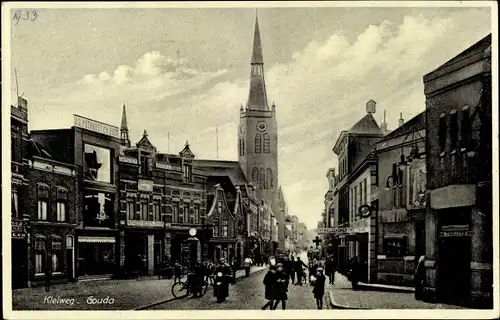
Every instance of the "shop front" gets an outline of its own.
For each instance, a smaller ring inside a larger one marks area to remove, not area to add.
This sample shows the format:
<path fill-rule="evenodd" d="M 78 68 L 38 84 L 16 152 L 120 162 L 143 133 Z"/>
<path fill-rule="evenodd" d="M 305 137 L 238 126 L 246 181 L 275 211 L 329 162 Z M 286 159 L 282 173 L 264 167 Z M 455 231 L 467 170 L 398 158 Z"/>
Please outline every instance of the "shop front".
<path fill-rule="evenodd" d="M 217 263 L 220 259 L 224 258 L 228 262 L 236 261 L 237 255 L 236 257 L 237 239 L 210 239 L 209 244 L 209 252 L 211 252 L 212 261 Z"/>
<path fill-rule="evenodd" d="M 96 235 L 86 234 L 84 235 L 78 235 L 77 240 L 78 244 L 77 249 L 78 258 L 77 269 L 77 275 L 82 277 L 89 276 L 98 275 L 113 274 L 117 269 L 115 249 L 116 243 L 116 235 Z"/>
<path fill-rule="evenodd" d="M 195 228 L 172 226 L 166 228 L 166 255 L 170 257 L 172 263 L 178 262 L 183 266 L 187 268 L 194 259 L 193 253 L 196 252 L 196 259 L 204 261 L 207 260 L 211 260 L 211 253 L 213 252 L 210 248 L 208 241 L 211 235 L 211 230 L 204 228 Z M 195 236 L 190 235 L 189 231 L 193 229 L 196 230 Z"/>
<path fill-rule="evenodd" d="M 159 221 L 128 220 L 127 223 L 128 228 L 125 233 L 125 267 L 128 272 L 152 275 L 161 268 L 164 256 L 165 238 L 164 223 Z M 144 231 L 144 227 L 152 227 L 149 229 Z"/>
<path fill-rule="evenodd" d="M 17 267 L 12 268 L 12 288 L 15 289 L 24 287 L 28 286 L 28 258 L 27 235 L 26 231 L 25 222 L 21 220 L 12 219 L 12 231 L 11 235 L 12 265 Z"/>

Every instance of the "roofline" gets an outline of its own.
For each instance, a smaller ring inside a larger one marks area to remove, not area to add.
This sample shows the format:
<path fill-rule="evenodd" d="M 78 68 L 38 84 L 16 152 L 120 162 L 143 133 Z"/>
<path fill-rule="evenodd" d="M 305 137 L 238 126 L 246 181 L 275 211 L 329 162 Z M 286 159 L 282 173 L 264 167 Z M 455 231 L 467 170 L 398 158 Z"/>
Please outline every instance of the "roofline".
<path fill-rule="evenodd" d="M 344 130 L 340 132 L 338 137 L 336 141 L 332 150 L 337 154 L 339 154 L 334 150 L 337 150 L 341 140 L 342 140 L 342 137 L 348 134 L 348 130 Z"/>

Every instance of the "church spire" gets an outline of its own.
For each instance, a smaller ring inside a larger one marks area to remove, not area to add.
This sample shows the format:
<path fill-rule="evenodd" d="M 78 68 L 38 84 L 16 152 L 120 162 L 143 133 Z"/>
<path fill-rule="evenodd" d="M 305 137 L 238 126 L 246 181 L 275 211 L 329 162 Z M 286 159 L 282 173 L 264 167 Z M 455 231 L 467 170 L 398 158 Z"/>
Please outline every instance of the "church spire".
<path fill-rule="evenodd" d="M 130 143 L 128 131 L 128 127 L 126 113 L 126 109 L 125 104 L 123 104 L 122 115 L 120 131 L 120 137 L 122 141 L 122 144 L 128 147 L 130 146 Z"/>
<path fill-rule="evenodd" d="M 251 64 L 251 74 L 249 96 L 246 108 L 254 110 L 267 111 L 269 110 L 264 75 L 264 65 L 258 18 L 257 13 L 256 13 L 254 34 Z"/>
<path fill-rule="evenodd" d="M 262 47 L 261 43 L 259 25 L 258 20 L 257 9 L 256 11 L 255 26 L 254 33 L 253 50 L 252 55 L 251 64 L 264 64 L 263 60 Z"/>

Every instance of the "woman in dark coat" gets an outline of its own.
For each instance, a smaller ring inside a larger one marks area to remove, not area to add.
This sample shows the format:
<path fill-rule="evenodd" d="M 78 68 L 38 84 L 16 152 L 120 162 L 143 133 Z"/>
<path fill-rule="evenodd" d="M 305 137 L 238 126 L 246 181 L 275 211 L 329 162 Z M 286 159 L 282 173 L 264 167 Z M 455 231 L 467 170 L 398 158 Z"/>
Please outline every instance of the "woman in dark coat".
<path fill-rule="evenodd" d="M 274 294 L 275 302 L 273 308 L 274 311 L 281 300 L 282 308 L 284 311 L 286 308 L 286 300 L 288 299 L 287 294 L 289 282 L 289 278 L 288 274 L 284 271 L 284 269 L 283 265 L 279 263 L 277 266 L 276 281 Z"/>
<path fill-rule="evenodd" d="M 269 270 L 265 276 L 263 281 L 265 288 L 265 298 L 269 301 L 260 309 L 264 310 L 268 308 L 272 309 L 273 304 L 275 296 L 274 294 L 275 292 L 276 270 L 275 266 L 271 265 L 269 268 Z"/>
<path fill-rule="evenodd" d="M 324 274 L 323 273 L 323 268 L 318 266 L 317 270 L 316 279 L 314 283 L 314 287 L 313 292 L 316 302 L 318 309 L 322 309 L 323 305 L 323 298 L 325 290 L 325 284 L 326 278 Z"/>

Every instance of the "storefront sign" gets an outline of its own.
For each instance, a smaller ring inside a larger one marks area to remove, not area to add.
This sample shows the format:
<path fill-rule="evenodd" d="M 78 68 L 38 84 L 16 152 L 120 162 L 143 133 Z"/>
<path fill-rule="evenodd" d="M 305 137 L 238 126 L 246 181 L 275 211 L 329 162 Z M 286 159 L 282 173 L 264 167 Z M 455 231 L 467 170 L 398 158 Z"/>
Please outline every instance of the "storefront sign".
<path fill-rule="evenodd" d="M 138 162 L 136 158 L 129 157 L 123 156 L 119 156 L 119 162 L 124 163 L 134 164 L 138 164 Z"/>
<path fill-rule="evenodd" d="M 74 117 L 74 126 L 82 128 L 88 130 L 117 138 L 119 138 L 119 128 L 114 126 L 110 125 L 97 121 L 80 116 L 75 114 Z"/>
<path fill-rule="evenodd" d="M 345 233 L 347 232 L 347 228 L 318 228 L 317 231 L 318 234 L 332 234 L 341 233 Z"/>
<path fill-rule="evenodd" d="M 128 220 L 127 223 L 128 226 L 138 227 L 151 228 L 149 227 L 158 228 L 158 227 L 163 228 L 164 226 L 164 222 L 160 221 L 156 221 L 138 220 Z"/>
<path fill-rule="evenodd" d="M 472 233 L 469 229 L 469 225 L 445 225 L 447 226 L 442 226 L 440 233 L 440 237 L 453 237 L 470 236 L 473 234 Z"/>
<path fill-rule="evenodd" d="M 23 238 L 27 235 L 26 234 L 24 223 L 25 222 L 21 221 L 12 220 L 12 238 Z"/>

